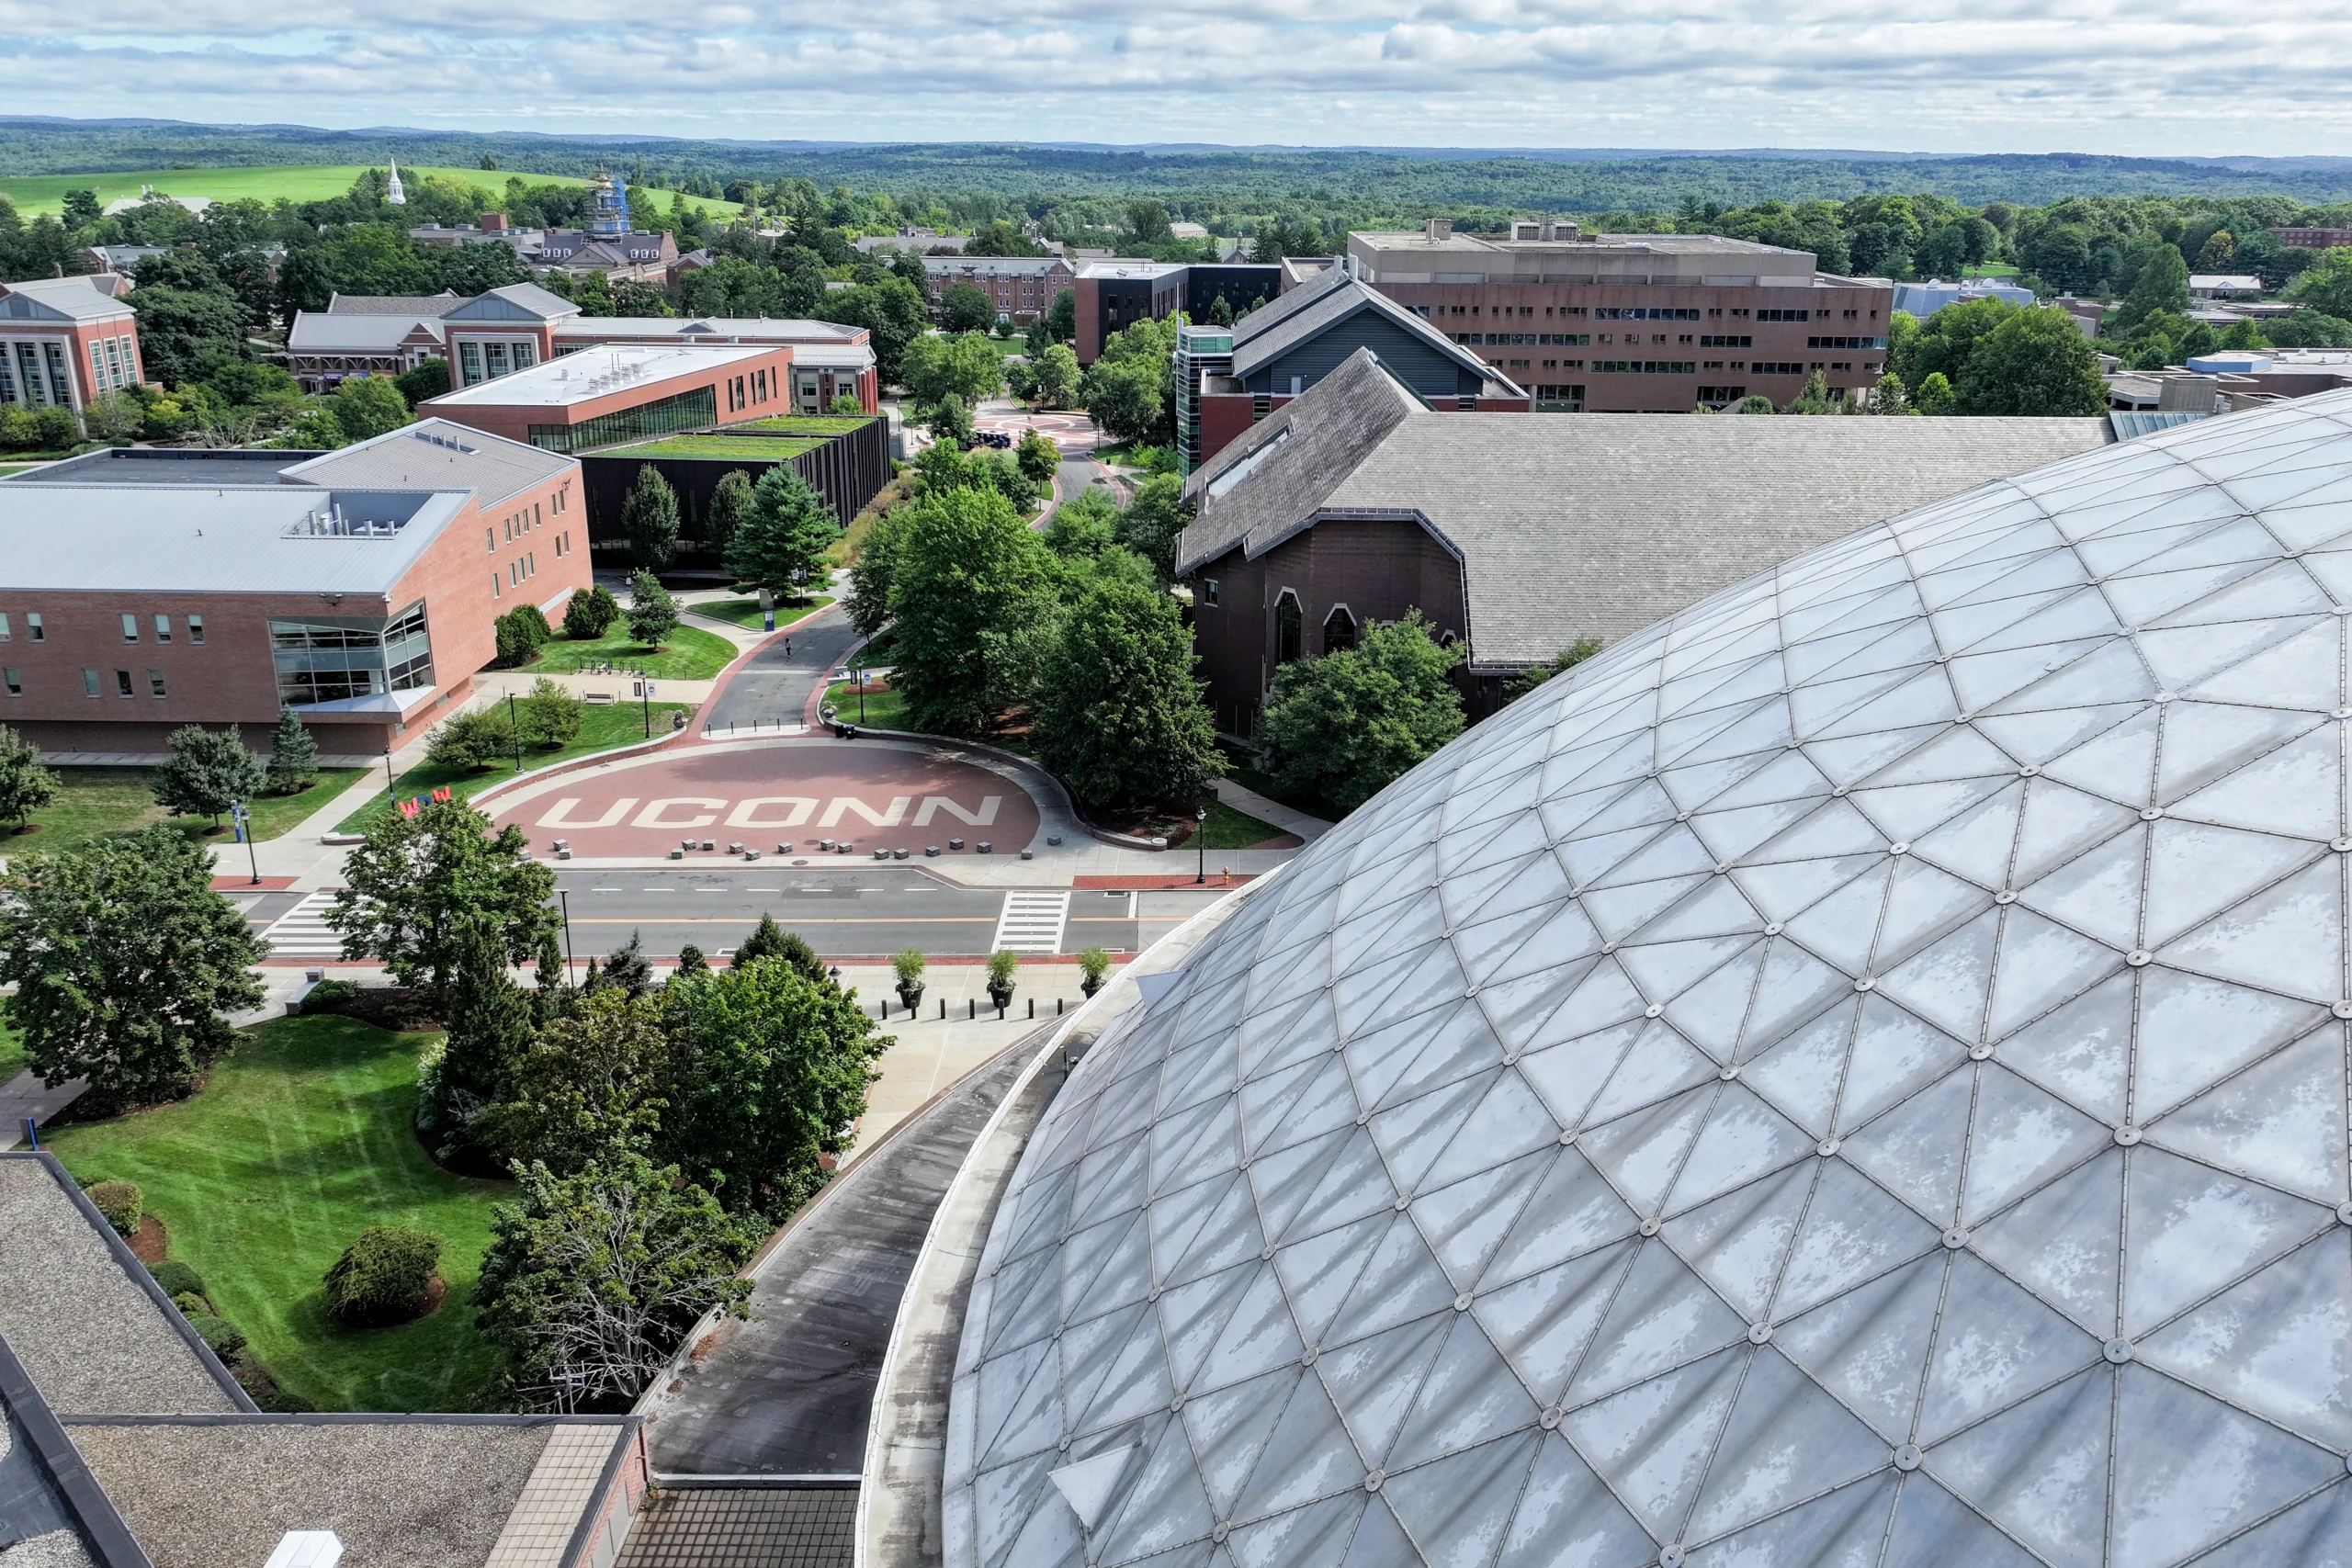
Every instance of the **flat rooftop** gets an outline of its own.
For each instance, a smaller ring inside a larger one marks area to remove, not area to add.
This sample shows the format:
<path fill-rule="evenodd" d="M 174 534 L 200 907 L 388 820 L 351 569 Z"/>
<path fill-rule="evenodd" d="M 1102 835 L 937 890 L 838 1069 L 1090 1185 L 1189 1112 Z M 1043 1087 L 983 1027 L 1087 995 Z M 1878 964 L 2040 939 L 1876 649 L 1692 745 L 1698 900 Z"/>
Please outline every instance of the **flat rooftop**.
<path fill-rule="evenodd" d="M 318 451 L 273 449 L 107 448 L 29 470 L 0 481 L 13 486 L 102 484 L 218 486 L 272 483 L 288 468 L 322 455 Z"/>
<path fill-rule="evenodd" d="M 422 406 L 427 410 L 457 406 L 567 406 L 640 388 L 650 389 L 664 381 L 708 374 L 732 365 L 763 358 L 775 354 L 775 344 L 739 345 L 668 344 L 595 344 L 500 378 L 440 395 Z"/>
<path fill-rule="evenodd" d="M 623 318 L 619 317 L 571 318 L 557 325 L 553 334 L 558 340 L 586 339 L 640 338 L 652 341 L 742 337 L 766 343 L 778 341 L 853 344 L 865 341 L 866 328 L 801 318 L 733 318 L 706 317 Z"/>
<path fill-rule="evenodd" d="M 366 441 L 288 466 L 284 471 L 286 480 L 336 489 L 441 490 L 464 488 L 475 491 L 484 507 L 557 479 L 576 466 L 571 457 L 431 417 Z"/>

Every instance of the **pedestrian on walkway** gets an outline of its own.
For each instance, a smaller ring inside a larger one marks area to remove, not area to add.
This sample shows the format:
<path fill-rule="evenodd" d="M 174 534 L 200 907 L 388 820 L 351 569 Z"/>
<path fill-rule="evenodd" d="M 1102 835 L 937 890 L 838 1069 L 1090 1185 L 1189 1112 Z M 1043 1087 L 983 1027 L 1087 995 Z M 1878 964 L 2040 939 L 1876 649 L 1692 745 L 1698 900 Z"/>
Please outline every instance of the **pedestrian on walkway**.
<path fill-rule="evenodd" d="M 791 653 L 791 640 L 788 634 L 785 639 L 784 650 L 788 658 Z"/>

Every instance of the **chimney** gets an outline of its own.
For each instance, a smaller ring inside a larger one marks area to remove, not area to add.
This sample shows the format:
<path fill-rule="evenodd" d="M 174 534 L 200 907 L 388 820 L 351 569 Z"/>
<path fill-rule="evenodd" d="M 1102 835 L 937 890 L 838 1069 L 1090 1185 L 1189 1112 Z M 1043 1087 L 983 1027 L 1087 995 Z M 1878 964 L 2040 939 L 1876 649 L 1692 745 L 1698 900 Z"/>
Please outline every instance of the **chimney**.
<path fill-rule="evenodd" d="M 1437 243 L 1450 240 L 1452 233 L 1452 224 L 1449 219 L 1430 219 L 1425 221 L 1425 240 L 1430 243 Z"/>
<path fill-rule="evenodd" d="M 508 228 L 508 216 L 501 212 L 486 212 L 480 215 L 480 227 L 484 233 L 505 233 Z"/>

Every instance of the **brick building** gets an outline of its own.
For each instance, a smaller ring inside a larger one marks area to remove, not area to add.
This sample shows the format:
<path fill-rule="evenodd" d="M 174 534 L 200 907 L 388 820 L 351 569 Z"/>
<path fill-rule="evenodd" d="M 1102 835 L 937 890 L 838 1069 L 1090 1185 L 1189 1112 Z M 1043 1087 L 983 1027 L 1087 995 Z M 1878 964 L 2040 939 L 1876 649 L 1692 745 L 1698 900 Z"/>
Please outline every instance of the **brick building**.
<path fill-rule="evenodd" d="M 790 345 L 613 345 L 594 346 L 492 380 L 459 388 L 420 404 L 419 412 L 555 451 L 572 452 L 667 434 L 696 431 L 797 412 L 797 378 Z M 848 369 L 816 371 L 817 396 L 830 400 L 832 388 L 854 394 L 873 380 L 870 365 L 854 378 Z"/>
<path fill-rule="evenodd" d="M 78 412 L 104 393 L 139 384 L 144 379 L 134 312 L 125 298 L 130 282 L 118 275 L 104 273 L 8 284 L 0 288 L 0 405 L 68 408 Z"/>
<path fill-rule="evenodd" d="M 1283 292 L 1283 269 L 1274 265 L 1170 263 L 1114 258 L 1082 261 L 1074 282 L 1075 332 L 1072 348 L 1080 365 L 1091 365 L 1108 337 L 1142 320 L 1160 320 L 1182 310 L 1194 323 L 1210 321 L 1221 298 L 1229 319 L 1237 320 Z"/>
<path fill-rule="evenodd" d="M 240 727 L 249 744 L 265 749 L 282 704 L 295 708 L 331 759 L 371 758 L 471 693 L 473 675 L 494 657 L 493 618 L 524 603 L 558 615 L 571 593 L 591 582 L 578 463 L 571 457 L 432 419 L 328 454 L 129 448 L 98 452 L 0 482 L 0 719 L 51 752 L 163 752 L 171 731 L 188 724 Z"/>
<path fill-rule="evenodd" d="M 1198 513 L 1179 541 L 1177 570 L 1193 580 L 1195 640 L 1218 728 L 1246 736 L 1281 664 L 1352 645 L 1367 626 L 1419 610 L 1467 655 L 1457 675 L 1474 718 L 1499 706 L 1503 681 L 1589 636 L 1611 642 L 1804 549 L 1913 508 L 2111 441 L 2108 419 L 1848 420 L 1687 416 L 1598 420 L 1547 414 L 1436 413 L 1368 350 L 1360 350 L 1314 389 L 1253 427 L 1185 482 Z"/>
<path fill-rule="evenodd" d="M 298 311 L 288 333 L 288 369 L 306 393 L 328 394 L 345 378 L 364 375 L 396 376 L 430 358 L 449 358 L 444 317 L 471 299 L 448 291 L 426 297 L 333 296 L 325 311 Z"/>
<path fill-rule="evenodd" d="M 932 258 L 926 262 L 926 285 L 932 307 L 938 309 L 948 288 L 959 283 L 974 286 L 989 296 L 1000 319 L 1023 328 L 1049 310 L 1057 293 L 1074 284 L 1075 276 L 1068 263 L 1059 256 L 1021 257 L 978 257 L 955 255 Z"/>

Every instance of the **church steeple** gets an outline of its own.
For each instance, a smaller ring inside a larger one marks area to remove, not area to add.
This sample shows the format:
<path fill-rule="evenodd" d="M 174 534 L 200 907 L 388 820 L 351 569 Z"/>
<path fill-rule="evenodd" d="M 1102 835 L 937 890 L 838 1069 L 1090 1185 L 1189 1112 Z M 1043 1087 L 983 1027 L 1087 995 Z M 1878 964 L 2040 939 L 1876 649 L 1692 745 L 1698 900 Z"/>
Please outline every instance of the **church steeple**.
<path fill-rule="evenodd" d="M 404 190 L 397 168 L 397 160 L 391 160 L 385 199 L 388 204 L 397 206 L 405 205 Z"/>

